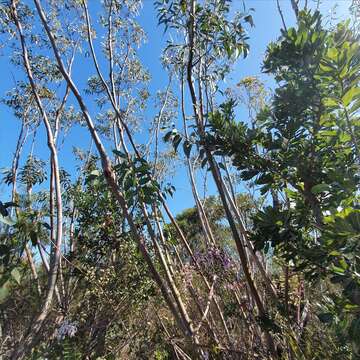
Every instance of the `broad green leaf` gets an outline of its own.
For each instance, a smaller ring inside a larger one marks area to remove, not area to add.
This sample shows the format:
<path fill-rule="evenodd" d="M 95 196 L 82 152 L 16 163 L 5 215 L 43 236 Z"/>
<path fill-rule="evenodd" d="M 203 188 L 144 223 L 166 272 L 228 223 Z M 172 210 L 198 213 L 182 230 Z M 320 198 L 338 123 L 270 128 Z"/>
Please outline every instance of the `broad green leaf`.
<path fill-rule="evenodd" d="M 9 290 L 7 285 L 9 284 L 7 283 L 3 284 L 0 288 L 0 303 L 1 303 L 5 300 L 9 293 Z"/>
<path fill-rule="evenodd" d="M 350 110 L 350 114 L 354 114 L 353 113 L 357 112 L 360 107 L 360 99 L 356 101 L 355 101 Z"/>
<path fill-rule="evenodd" d="M 329 191 L 330 189 L 329 185 L 327 184 L 318 184 L 316 185 L 311 188 L 311 192 L 314 194 L 318 194 L 322 192 Z"/>
<path fill-rule="evenodd" d="M 17 268 L 15 268 L 11 271 L 11 275 L 14 280 L 19 284 L 20 284 L 21 276 L 21 275 L 19 271 Z"/>
<path fill-rule="evenodd" d="M 358 311 L 360 310 L 360 306 L 356 304 L 349 304 L 351 303 L 347 304 L 344 307 L 344 309 L 350 312 Z"/>
<path fill-rule="evenodd" d="M 345 107 L 347 106 L 360 95 L 360 88 L 354 87 L 353 87 L 350 89 L 343 95 L 342 100 L 343 104 Z"/>
<path fill-rule="evenodd" d="M 341 132 L 339 139 L 341 143 L 345 143 L 351 140 L 351 136 L 347 133 L 343 132 L 342 134 Z"/>
<path fill-rule="evenodd" d="M 348 267 L 348 265 L 346 261 L 342 258 L 339 260 L 339 263 L 342 269 L 346 270 Z"/>
<path fill-rule="evenodd" d="M 327 56 L 332 60 L 337 60 L 338 53 L 339 53 L 337 49 L 335 48 L 330 48 L 329 50 L 328 48 Z"/>
<path fill-rule="evenodd" d="M 288 188 L 284 189 L 284 191 L 289 198 L 292 199 L 296 198 L 298 195 L 299 194 L 295 191 Z"/>
<path fill-rule="evenodd" d="M 347 64 L 346 63 L 342 70 L 339 76 L 340 76 L 341 79 L 344 79 L 347 75 L 349 71 L 349 68 Z"/>
<path fill-rule="evenodd" d="M 318 39 L 319 35 L 317 32 L 314 32 L 311 37 L 311 42 L 313 43 Z"/>
<path fill-rule="evenodd" d="M 338 101 L 334 98 L 332 98 L 328 97 L 330 98 L 325 98 L 323 101 L 324 106 L 329 107 L 333 107 L 338 106 Z"/>
<path fill-rule="evenodd" d="M 342 275 L 346 272 L 345 271 L 343 268 L 335 266 L 336 265 L 332 265 L 331 269 L 335 274 Z"/>

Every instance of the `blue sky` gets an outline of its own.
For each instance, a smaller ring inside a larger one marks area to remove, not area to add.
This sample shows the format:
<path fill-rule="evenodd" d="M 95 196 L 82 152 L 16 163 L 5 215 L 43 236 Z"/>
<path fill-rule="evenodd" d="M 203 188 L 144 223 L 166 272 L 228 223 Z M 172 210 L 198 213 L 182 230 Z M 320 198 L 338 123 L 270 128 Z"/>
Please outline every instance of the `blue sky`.
<path fill-rule="evenodd" d="M 252 7 L 256 10 L 252 13 L 255 25 L 249 32 L 250 53 L 246 59 L 239 60 L 230 76 L 226 80 L 228 84 L 235 83 L 245 76 L 259 76 L 269 88 L 274 86 L 272 79 L 261 74 L 261 65 L 267 44 L 277 39 L 281 25 L 281 21 L 275 0 L 248 0 L 244 2 L 248 8 Z M 139 16 L 138 20 L 147 33 L 148 41 L 138 52 L 144 65 L 149 71 L 152 77 L 149 90 L 151 95 L 155 95 L 157 90 L 164 90 L 168 82 L 167 76 L 161 67 L 160 58 L 161 52 L 167 37 L 162 28 L 157 25 L 156 13 L 153 4 L 153 0 L 145 0 L 143 8 Z M 12 114 L 10 110 L 0 103 L 0 168 L 10 167 L 13 154 L 15 149 L 19 128 L 19 122 Z M 73 171 L 75 164 L 71 150 L 73 145 L 87 149 L 89 142 L 89 137 L 85 130 L 76 127 L 69 132 L 60 153 L 60 164 L 69 172 Z M 177 189 L 174 198 L 170 202 L 171 207 L 175 213 L 193 205 L 193 201 L 185 170 L 180 170 L 172 181 Z M 10 64 L 8 54 L 0 49 L 0 69 L 1 73 L 0 92 L 0 98 L 4 97 L 5 93 L 14 86 L 14 79 L 19 80 L 22 76 Z M 347 18 L 350 1 L 344 0 L 322 0 L 320 8 L 322 13 L 330 19 L 330 15 L 336 4 L 336 17 L 342 19 Z M 46 146 L 45 133 L 42 125 L 38 135 L 43 141 L 36 143 L 35 154 L 45 160 L 48 160 L 48 150 Z M 291 9 L 290 0 L 279 0 L 288 27 L 293 26 L 295 19 Z M 79 63 L 74 64 L 74 78 L 85 82 L 90 69 Z M 0 200 L 8 201 L 9 189 L 5 184 L 0 184 Z M 154 117 L 156 111 L 151 104 L 143 115 L 148 122 Z M 235 0 L 233 4 L 234 10 L 242 8 L 243 0 Z M 148 134 L 144 132 L 136 136 L 141 142 Z M 308 0 L 309 5 L 313 6 L 316 1 Z M 239 117 L 245 116 L 243 112 L 239 109 Z M 30 141 L 24 151 L 30 147 Z M 211 193 L 212 187 L 211 182 L 209 188 Z M 89 4 L 91 10 L 92 0 Z"/>

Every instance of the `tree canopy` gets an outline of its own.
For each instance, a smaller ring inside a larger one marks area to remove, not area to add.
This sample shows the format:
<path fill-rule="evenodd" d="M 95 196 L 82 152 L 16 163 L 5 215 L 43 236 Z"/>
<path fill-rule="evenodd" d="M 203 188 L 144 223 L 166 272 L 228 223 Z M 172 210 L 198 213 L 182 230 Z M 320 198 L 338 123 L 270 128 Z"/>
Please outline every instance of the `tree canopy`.
<path fill-rule="evenodd" d="M 139 49 L 147 37 L 138 20 L 142 12 L 141 0 L 105 0 L 97 3 L 84 0 L 2 0 L 0 7 L 0 42 L 9 66 L 16 71 L 15 85 L 2 95 L 2 102 L 20 125 L 15 151 L 7 168 L 2 169 L 1 182 L 5 190 L 0 199 L 0 359 L 17 359 L 360 359 L 360 278 L 359 135 L 360 83 L 359 0 L 348 1 L 349 20 L 333 22 L 322 13 L 320 2 L 288 0 L 294 22 L 286 24 L 281 2 L 273 0 L 282 23 L 277 40 L 268 44 L 260 71 L 274 81 L 271 87 L 259 76 L 238 77 L 236 65 L 251 53 L 250 39 L 255 25 L 252 1 L 245 1 L 241 9 L 229 0 L 156 0 L 153 5 L 158 19 L 158 32 L 168 39 L 158 60 L 166 75 L 167 87 L 154 93 Z M 174 182 L 180 178 L 188 183 L 193 206 L 185 209 Z M 85 148 L 80 137 L 71 142 L 71 153 L 64 146 L 73 130 L 80 129 L 90 144 Z M 157 113 L 149 120 L 146 110 L 150 105 Z M 238 79 L 235 84 L 225 81 L 232 76 Z M 173 211 L 174 201 L 184 210 Z"/>

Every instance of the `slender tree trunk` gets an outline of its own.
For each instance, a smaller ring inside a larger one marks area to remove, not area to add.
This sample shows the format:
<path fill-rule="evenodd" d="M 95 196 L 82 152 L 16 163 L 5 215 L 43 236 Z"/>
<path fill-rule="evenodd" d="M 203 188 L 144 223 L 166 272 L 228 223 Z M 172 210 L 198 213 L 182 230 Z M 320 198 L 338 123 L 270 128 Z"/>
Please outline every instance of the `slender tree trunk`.
<path fill-rule="evenodd" d="M 49 120 L 43 106 L 41 99 L 38 94 L 34 80 L 26 46 L 25 38 L 22 27 L 17 14 L 16 1 L 12 0 L 11 7 L 12 14 L 18 33 L 21 44 L 24 67 L 25 67 L 28 79 L 46 130 L 48 145 L 51 155 L 51 160 L 54 165 L 55 175 L 56 206 L 57 212 L 57 221 L 56 242 L 57 246 L 54 252 L 48 280 L 48 287 L 44 302 L 40 311 L 25 335 L 20 341 L 17 347 L 11 355 L 11 359 L 22 359 L 30 350 L 32 345 L 38 336 L 43 326 L 45 320 L 50 310 L 51 305 L 55 288 L 60 257 L 60 253 L 62 238 L 62 205 L 59 170 L 57 153 Z"/>
<path fill-rule="evenodd" d="M 100 155 L 103 171 L 108 185 L 122 209 L 124 215 L 130 227 L 130 229 L 148 266 L 149 270 L 160 289 L 165 300 L 182 330 L 186 336 L 192 338 L 191 330 L 184 323 L 181 318 L 169 292 L 169 290 L 164 283 L 156 269 L 150 256 L 146 248 L 145 242 L 143 238 L 139 233 L 131 215 L 130 214 L 125 200 L 116 182 L 116 177 L 112 168 L 111 162 L 107 155 L 104 147 L 94 127 L 90 114 L 77 88 L 72 80 L 63 63 L 56 45 L 54 37 L 47 22 L 46 17 L 39 0 L 34 0 L 39 16 L 49 39 L 56 59 L 60 70 L 63 76 L 75 97 L 78 102 L 95 145 Z M 121 115 L 118 111 L 118 115 L 121 119 Z M 101 74 L 97 66 L 99 75 Z M 93 53 L 93 49 L 91 45 L 91 50 Z M 109 89 L 110 98 L 112 98 Z"/>
<path fill-rule="evenodd" d="M 238 251 L 244 274 L 252 296 L 257 306 L 260 317 L 266 318 L 266 312 L 254 282 L 249 271 L 246 254 L 242 241 L 238 233 L 234 219 L 228 205 L 220 173 L 211 153 L 205 143 L 204 148 L 206 157 L 224 208 Z M 192 78 L 193 60 L 194 42 L 195 32 L 194 34 L 195 14 L 195 0 L 190 0 L 190 10 L 188 26 L 188 30 L 189 42 L 188 41 L 189 52 L 187 66 L 187 80 L 192 102 L 194 114 L 200 136 L 204 137 L 205 132 L 202 114 L 202 109 L 198 106 Z M 273 356 L 276 356 L 273 340 L 269 332 L 265 331 L 267 342 L 269 349 Z"/>

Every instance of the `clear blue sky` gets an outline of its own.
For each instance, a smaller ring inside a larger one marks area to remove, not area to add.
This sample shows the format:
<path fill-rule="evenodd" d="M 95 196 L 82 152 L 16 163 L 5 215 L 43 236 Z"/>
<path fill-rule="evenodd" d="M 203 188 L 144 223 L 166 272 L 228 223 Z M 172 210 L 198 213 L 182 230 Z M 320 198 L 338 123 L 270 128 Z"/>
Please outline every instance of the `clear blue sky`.
<path fill-rule="evenodd" d="M 277 11 L 276 0 L 248 0 L 244 2 L 248 8 L 254 8 L 253 16 L 255 27 L 249 31 L 250 41 L 250 55 L 244 60 L 239 60 L 230 77 L 226 79 L 228 83 L 237 82 L 245 76 L 259 76 L 269 87 L 273 86 L 273 80 L 261 74 L 261 65 L 267 44 L 277 39 L 281 25 L 281 20 Z M 157 90 L 164 90 L 168 81 L 166 74 L 162 69 L 159 59 L 168 34 L 163 34 L 163 28 L 157 26 L 157 20 L 152 0 L 145 0 L 144 5 L 138 20 L 147 33 L 148 41 L 139 51 L 140 56 L 146 68 L 150 71 L 152 78 L 150 85 L 150 95 L 155 95 Z M 12 158 L 15 148 L 19 130 L 19 122 L 14 117 L 9 109 L 0 103 L 0 168 L 10 167 Z M 71 151 L 73 146 L 87 148 L 89 143 L 89 137 L 86 131 L 77 127 L 70 131 L 65 140 L 60 156 L 60 165 L 71 173 L 75 165 Z M 177 189 L 174 199 L 170 201 L 171 207 L 175 213 L 194 204 L 188 184 L 186 170 L 181 170 L 173 180 Z M 4 97 L 5 93 L 14 86 L 14 79 L 20 80 L 22 76 L 10 64 L 8 55 L 5 51 L 0 49 L 0 69 L 1 73 L 0 92 L 0 97 Z M 338 4 L 336 12 L 338 18 L 346 18 L 350 1 L 344 0 L 322 0 L 320 9 L 325 16 L 329 15 L 334 6 Z M 45 140 L 40 143 L 38 140 L 35 150 L 36 155 L 45 160 L 49 159 L 43 126 L 41 126 L 38 136 Z M 279 0 L 288 26 L 294 25 L 294 17 L 291 9 L 290 0 Z M 90 70 L 79 63 L 75 63 L 74 68 L 75 79 L 80 80 L 84 85 Z M 5 184 L 0 184 L 0 200 L 8 201 L 9 189 Z M 144 115 L 148 122 L 155 116 L 155 108 L 150 104 Z M 242 8 L 243 0 L 235 0 L 233 4 L 234 8 Z M 144 132 L 137 137 L 141 142 L 148 134 Z M 313 6 L 316 1 L 308 0 L 309 5 Z M 89 5 L 91 12 L 91 7 L 94 3 L 90 0 Z M 244 114 L 239 110 L 240 118 Z M 210 183 L 210 192 L 213 187 Z M 26 147 L 23 153 L 26 154 Z"/>

